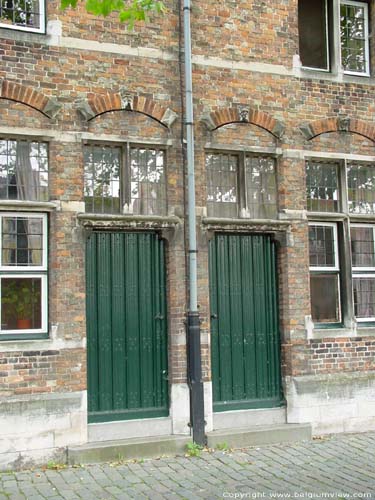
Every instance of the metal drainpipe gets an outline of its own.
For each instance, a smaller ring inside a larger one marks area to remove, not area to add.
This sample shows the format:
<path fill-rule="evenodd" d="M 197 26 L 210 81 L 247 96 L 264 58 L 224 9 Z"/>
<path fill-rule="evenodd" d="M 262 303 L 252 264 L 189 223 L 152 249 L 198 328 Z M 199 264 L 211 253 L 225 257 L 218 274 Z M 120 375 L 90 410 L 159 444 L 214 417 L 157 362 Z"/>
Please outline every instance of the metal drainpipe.
<path fill-rule="evenodd" d="M 188 218 L 189 240 L 189 307 L 187 318 L 188 368 L 188 379 L 190 392 L 191 423 L 193 430 L 193 441 L 200 445 L 206 445 L 204 414 L 204 396 L 202 376 L 201 355 L 200 320 L 197 298 L 197 249 L 196 226 L 195 183 L 194 152 L 194 127 L 191 46 L 191 23 L 190 19 L 191 9 L 191 0 L 184 0 L 184 51 L 186 118 L 187 163 L 188 179 Z"/>

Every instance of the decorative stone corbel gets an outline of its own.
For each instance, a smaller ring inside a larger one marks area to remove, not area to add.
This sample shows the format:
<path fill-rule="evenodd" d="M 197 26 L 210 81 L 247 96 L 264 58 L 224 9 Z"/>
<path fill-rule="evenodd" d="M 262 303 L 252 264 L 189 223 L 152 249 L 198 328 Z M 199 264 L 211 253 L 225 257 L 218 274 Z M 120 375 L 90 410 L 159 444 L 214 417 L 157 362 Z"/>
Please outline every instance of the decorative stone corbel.
<path fill-rule="evenodd" d="M 49 99 L 43 111 L 49 118 L 53 118 L 58 114 L 62 107 L 62 105 L 54 98 L 49 98 Z"/>
<path fill-rule="evenodd" d="M 285 132 L 285 125 L 281 122 L 277 120 L 272 132 L 277 138 L 281 139 L 283 136 Z"/>
<path fill-rule="evenodd" d="M 125 110 L 132 111 L 133 109 L 133 104 L 134 96 L 128 92 L 122 92 L 120 93 L 121 99 L 121 108 Z"/>
<path fill-rule="evenodd" d="M 239 111 L 240 122 L 244 123 L 248 123 L 249 121 L 249 109 L 247 108 L 240 108 Z"/>
<path fill-rule="evenodd" d="M 300 130 L 307 140 L 309 140 L 313 137 L 313 133 L 309 124 L 303 124 L 300 126 Z"/>
<path fill-rule="evenodd" d="M 338 128 L 340 131 L 347 132 L 350 130 L 350 118 L 348 117 L 339 117 L 338 120 Z"/>
<path fill-rule="evenodd" d="M 171 127 L 177 118 L 177 113 L 172 110 L 173 109 L 167 108 L 164 113 L 161 119 L 161 123 L 169 128 Z"/>
<path fill-rule="evenodd" d="M 208 129 L 212 131 L 213 130 L 217 127 L 216 126 L 214 122 L 210 113 L 206 113 L 202 118 L 201 121 L 205 124 Z"/>
<path fill-rule="evenodd" d="M 83 100 L 77 103 L 77 109 L 78 111 L 85 120 L 88 121 L 93 118 L 95 114 L 88 101 L 87 100 Z"/>

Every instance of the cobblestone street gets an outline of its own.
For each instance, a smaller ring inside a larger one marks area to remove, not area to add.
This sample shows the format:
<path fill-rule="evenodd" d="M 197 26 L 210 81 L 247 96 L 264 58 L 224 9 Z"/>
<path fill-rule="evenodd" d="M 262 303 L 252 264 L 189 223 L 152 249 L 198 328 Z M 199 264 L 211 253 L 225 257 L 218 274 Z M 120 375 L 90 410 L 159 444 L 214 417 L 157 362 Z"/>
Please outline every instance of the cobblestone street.
<path fill-rule="evenodd" d="M 357 498 L 375 499 L 375 433 L 335 436 L 289 445 L 275 445 L 231 451 L 202 452 L 200 457 L 171 457 L 127 463 L 114 463 L 66 468 L 61 468 L 56 464 L 49 464 L 48 469 L 0 473 L 0 500 L 43 500 L 77 499 L 102 500 L 136 498 L 164 499 L 277 498 L 332 498 L 336 499 Z"/>

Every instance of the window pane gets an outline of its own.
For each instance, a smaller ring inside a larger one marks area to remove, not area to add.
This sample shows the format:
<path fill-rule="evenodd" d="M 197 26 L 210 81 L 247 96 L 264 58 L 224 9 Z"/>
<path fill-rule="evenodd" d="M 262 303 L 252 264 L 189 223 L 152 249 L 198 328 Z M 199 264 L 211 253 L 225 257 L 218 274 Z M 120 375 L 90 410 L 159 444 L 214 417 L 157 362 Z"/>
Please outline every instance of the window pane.
<path fill-rule="evenodd" d="M 34 217 L 10 217 L 4 216 L 2 219 L 2 266 L 43 266 L 43 219 Z"/>
<path fill-rule="evenodd" d="M 336 267 L 335 251 L 334 230 L 334 226 L 327 226 L 309 225 L 309 242 L 310 262 L 310 266 L 317 267 Z"/>
<path fill-rule="evenodd" d="M 310 161 L 306 163 L 306 177 L 307 199 L 307 208 L 309 211 L 330 212 L 334 212 L 338 211 L 339 190 L 338 187 L 338 164 L 315 162 Z"/>
<path fill-rule="evenodd" d="M 335 323 L 340 322 L 339 291 L 339 282 L 337 273 L 329 275 L 325 274 L 315 274 L 315 273 L 310 276 L 311 311 L 313 321 L 323 323 Z"/>
<path fill-rule="evenodd" d="M 349 212 L 353 213 L 375 213 L 375 169 L 372 165 L 357 164 L 353 163 L 347 165 L 348 193 Z"/>
<path fill-rule="evenodd" d="M 121 211 L 120 202 L 120 175 L 121 149 L 118 147 L 94 146 L 87 146 L 84 151 L 84 183 L 85 211 L 95 213 L 118 213 Z"/>
<path fill-rule="evenodd" d="M 374 238 L 374 231 L 372 227 L 360 227 L 352 226 L 350 230 L 351 238 L 352 262 L 352 267 L 375 267 Z"/>
<path fill-rule="evenodd" d="M 130 200 L 133 214 L 162 215 L 166 213 L 166 190 L 165 167 L 165 152 L 161 150 L 145 148 L 131 148 L 130 152 L 131 186 L 131 191 Z"/>
<path fill-rule="evenodd" d="M 353 290 L 354 302 L 355 316 L 358 318 L 371 318 L 375 317 L 375 277 L 353 277 Z"/>
<path fill-rule="evenodd" d="M 341 58 L 343 67 L 345 71 L 366 73 L 367 69 L 366 50 L 367 42 L 366 37 L 367 7 L 364 3 L 363 6 L 341 3 L 340 10 L 340 27 L 341 49 Z"/>
<path fill-rule="evenodd" d="M 13 199 L 35 201 L 48 201 L 48 152 L 46 143 L 9 140 L 2 139 L 0 142 L 0 199 Z"/>
<path fill-rule="evenodd" d="M 238 217 L 238 211 L 237 183 L 238 171 L 238 157 L 234 155 L 224 154 L 206 154 L 207 189 L 208 193 L 207 202 L 207 210 L 209 216 L 224 217 Z"/>
<path fill-rule="evenodd" d="M 312 68 L 323 69 L 328 69 L 328 55 L 327 32 L 326 0 L 299 0 L 298 5 L 299 35 L 299 48 L 300 58 L 303 66 Z"/>
<path fill-rule="evenodd" d="M 268 157 L 258 157 L 248 156 L 245 161 L 245 170 L 247 190 L 247 204 L 251 218 L 275 218 L 277 214 L 277 197 L 276 184 L 275 159 Z"/>
<path fill-rule="evenodd" d="M 1 330 L 16 330 L 37 329 L 41 329 L 41 320 L 42 316 L 41 309 L 41 302 L 42 278 L 14 278 L 10 277 L 1 279 Z"/>
<path fill-rule="evenodd" d="M 40 28 L 40 0 L 0 0 L 0 22 L 3 23 L 12 25 L 25 26 L 32 28 Z"/>

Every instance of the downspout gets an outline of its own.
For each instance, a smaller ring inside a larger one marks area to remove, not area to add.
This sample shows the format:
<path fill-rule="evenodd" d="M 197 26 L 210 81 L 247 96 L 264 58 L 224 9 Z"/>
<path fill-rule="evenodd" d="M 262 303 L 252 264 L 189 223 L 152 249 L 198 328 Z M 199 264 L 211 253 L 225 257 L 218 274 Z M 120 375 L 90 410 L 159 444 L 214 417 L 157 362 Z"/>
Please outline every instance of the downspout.
<path fill-rule="evenodd" d="M 196 225 L 195 182 L 194 143 L 194 126 L 193 103 L 191 33 L 191 0 L 184 0 L 184 57 L 185 79 L 185 99 L 186 115 L 185 119 L 186 133 L 187 164 L 188 180 L 188 235 L 189 267 L 188 274 L 189 296 L 189 309 L 187 315 L 188 372 L 188 380 L 190 392 L 190 415 L 194 442 L 200 445 L 206 445 L 204 414 L 204 394 L 202 376 L 200 322 L 197 295 L 197 248 Z"/>

